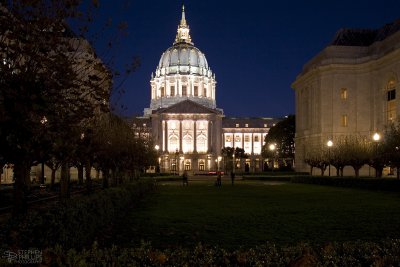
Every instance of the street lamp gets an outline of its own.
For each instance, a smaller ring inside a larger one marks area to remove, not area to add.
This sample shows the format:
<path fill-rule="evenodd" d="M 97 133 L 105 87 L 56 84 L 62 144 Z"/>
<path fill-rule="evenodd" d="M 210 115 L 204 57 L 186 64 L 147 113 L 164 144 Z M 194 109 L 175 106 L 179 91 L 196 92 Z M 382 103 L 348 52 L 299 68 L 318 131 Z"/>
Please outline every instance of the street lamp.
<path fill-rule="evenodd" d="M 159 149 L 160 149 L 159 145 L 155 145 L 155 147 L 154 147 L 156 151 L 158 159 L 158 163 L 157 165 L 156 172 L 158 172 L 159 174 L 160 170 L 160 164 Z"/>
<path fill-rule="evenodd" d="M 44 160 L 44 155 L 43 155 L 41 167 L 41 172 L 40 185 L 41 187 L 44 186 L 45 182 L 44 167 L 45 167 Z M 41 120 L 40 119 L 40 123 L 44 126 L 42 127 L 45 127 L 45 125 L 48 121 L 46 117 L 47 116 L 43 116 Z"/>
<path fill-rule="evenodd" d="M 270 149 L 271 153 L 273 153 L 272 167 L 272 171 L 274 170 L 275 156 L 276 145 L 274 144 L 270 144 L 269 147 L 269 151 Z"/>
<path fill-rule="evenodd" d="M 235 155 L 233 152 L 233 173 L 235 173 L 236 164 Z"/>
<path fill-rule="evenodd" d="M 178 149 L 176 149 L 175 156 L 175 167 L 174 171 L 176 176 L 177 170 L 179 175 L 179 170 L 178 161 L 179 153 Z"/>
<path fill-rule="evenodd" d="M 220 156 L 218 156 L 217 169 L 219 172 L 220 168 L 220 162 L 222 159 L 222 157 Z"/>
<path fill-rule="evenodd" d="M 377 162 L 378 152 L 378 142 L 379 142 L 381 137 L 379 133 L 375 132 L 373 136 L 373 139 L 375 143 L 375 159 Z M 375 177 L 378 177 L 378 170 L 376 162 L 375 163 Z"/>
<path fill-rule="evenodd" d="M 331 164 L 331 161 L 330 150 L 333 145 L 333 142 L 330 140 L 329 139 L 327 143 L 328 149 L 328 159 L 329 163 L 328 161 L 329 165 L 328 165 L 329 167 L 328 168 L 329 176 L 331 176 L 330 168 Z"/>

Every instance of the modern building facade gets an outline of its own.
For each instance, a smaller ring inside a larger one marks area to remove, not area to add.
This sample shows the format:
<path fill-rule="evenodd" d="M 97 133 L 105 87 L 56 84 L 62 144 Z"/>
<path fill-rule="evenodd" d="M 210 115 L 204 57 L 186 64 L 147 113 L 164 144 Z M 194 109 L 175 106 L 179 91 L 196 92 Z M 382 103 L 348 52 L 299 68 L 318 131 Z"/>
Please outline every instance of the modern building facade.
<path fill-rule="evenodd" d="M 144 110 L 144 117 L 139 120 L 151 128 L 153 142 L 158 150 L 160 167 L 162 172 L 181 172 L 185 170 L 195 173 L 205 173 L 210 171 L 223 170 L 224 164 L 221 154 L 222 147 L 242 147 L 249 156 L 245 161 L 238 161 L 237 168 L 243 168 L 247 163 L 253 171 L 262 171 L 263 161 L 261 154 L 261 148 L 268 130 L 277 120 L 267 118 L 245 119 L 226 118 L 222 109 L 218 108 L 216 104 L 216 78 L 210 67 L 204 54 L 195 46 L 191 39 L 189 26 L 186 20 L 184 7 L 182 7 L 182 15 L 174 43 L 162 55 L 158 65 L 150 80 L 151 94 L 150 106 Z"/>
<path fill-rule="evenodd" d="M 328 140 L 334 140 L 344 136 L 357 135 L 370 140 L 375 132 L 381 133 L 384 129 L 385 125 L 398 119 L 399 105 L 395 91 L 400 89 L 399 81 L 400 75 L 400 19 L 379 29 L 358 30 L 354 29 L 341 29 L 336 35 L 332 43 L 304 65 L 303 69 L 292 85 L 296 95 L 296 170 L 308 172 L 309 168 L 303 161 L 308 153 L 326 146 Z"/>

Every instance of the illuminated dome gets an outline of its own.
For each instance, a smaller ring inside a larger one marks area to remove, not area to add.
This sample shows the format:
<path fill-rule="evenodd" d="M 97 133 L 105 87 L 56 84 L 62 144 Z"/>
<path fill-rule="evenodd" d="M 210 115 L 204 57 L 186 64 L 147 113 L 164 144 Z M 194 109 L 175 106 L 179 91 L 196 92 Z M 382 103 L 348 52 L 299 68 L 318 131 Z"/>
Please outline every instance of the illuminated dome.
<path fill-rule="evenodd" d="M 178 43 L 171 47 L 166 50 L 161 57 L 157 70 L 162 74 L 185 73 L 202 75 L 210 72 L 207 61 L 203 53 L 197 48 L 190 44 L 186 43 Z"/>
<path fill-rule="evenodd" d="M 194 46 L 189 33 L 190 30 L 185 18 L 184 6 L 182 6 L 182 17 L 178 28 L 176 37 L 173 46 L 167 49 L 162 55 L 156 70 L 152 75 L 150 83 L 151 85 L 151 99 L 150 108 L 144 110 L 145 115 L 151 115 L 152 111 L 161 108 L 165 108 L 187 99 L 188 99 L 212 109 L 216 109 L 215 94 L 215 89 L 216 85 L 215 76 L 209 68 L 205 55 L 199 49 Z"/>

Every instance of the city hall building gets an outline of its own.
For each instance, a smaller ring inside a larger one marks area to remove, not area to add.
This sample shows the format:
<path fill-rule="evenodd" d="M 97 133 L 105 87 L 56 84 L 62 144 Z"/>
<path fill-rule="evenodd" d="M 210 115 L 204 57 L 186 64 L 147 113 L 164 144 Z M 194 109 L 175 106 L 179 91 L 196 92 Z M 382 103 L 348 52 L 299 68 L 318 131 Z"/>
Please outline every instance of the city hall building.
<path fill-rule="evenodd" d="M 184 7 L 182 5 L 182 15 L 173 45 L 162 54 L 157 67 L 150 79 L 151 99 L 149 108 L 144 108 L 144 117 L 134 118 L 132 122 L 134 127 L 144 133 L 148 132 L 151 136 L 154 144 L 158 150 L 160 167 L 162 172 L 181 172 L 185 170 L 195 173 L 200 173 L 219 170 L 224 170 L 225 162 L 221 151 L 223 147 L 243 148 L 248 157 L 243 159 L 236 159 L 236 168 L 244 170 L 246 165 L 253 172 L 262 171 L 264 164 L 261 154 L 261 150 L 268 131 L 278 120 L 270 118 L 233 118 L 225 117 L 223 110 L 217 107 L 216 100 L 216 83 L 215 75 L 211 69 L 205 56 L 194 44 L 190 35 L 190 30 L 186 20 Z"/>
<path fill-rule="evenodd" d="M 377 29 L 343 29 L 338 32 L 332 43 L 304 65 L 303 69 L 292 85 L 295 91 L 296 99 L 296 170 L 309 172 L 309 168 L 304 162 L 306 155 L 311 152 L 326 147 L 327 141 L 339 139 L 343 136 L 356 135 L 372 140 L 374 133 L 382 133 L 388 123 L 397 121 L 399 117 L 399 104 L 397 91 L 400 87 L 400 19 Z"/>

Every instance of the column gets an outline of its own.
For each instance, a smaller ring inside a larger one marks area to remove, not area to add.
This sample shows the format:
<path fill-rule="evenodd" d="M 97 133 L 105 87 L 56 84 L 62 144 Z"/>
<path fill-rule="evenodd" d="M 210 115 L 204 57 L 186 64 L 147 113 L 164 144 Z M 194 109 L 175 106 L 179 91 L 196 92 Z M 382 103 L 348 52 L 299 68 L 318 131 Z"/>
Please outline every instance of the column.
<path fill-rule="evenodd" d="M 169 142 L 168 137 L 168 121 L 166 120 L 162 122 L 165 122 L 165 126 L 164 137 L 165 146 L 165 150 L 168 154 L 168 140 Z"/>
<path fill-rule="evenodd" d="M 253 156 L 254 152 L 254 133 L 251 133 L 251 153 Z"/>
<path fill-rule="evenodd" d="M 196 153 L 197 153 L 197 127 L 196 123 L 197 125 L 197 120 L 194 120 L 194 133 L 193 137 L 194 135 L 193 146 L 194 144 L 193 152 Z"/>
<path fill-rule="evenodd" d="M 181 154 L 182 152 L 182 120 L 179 120 L 179 150 Z"/>

